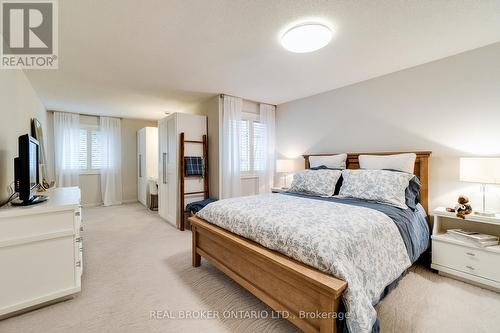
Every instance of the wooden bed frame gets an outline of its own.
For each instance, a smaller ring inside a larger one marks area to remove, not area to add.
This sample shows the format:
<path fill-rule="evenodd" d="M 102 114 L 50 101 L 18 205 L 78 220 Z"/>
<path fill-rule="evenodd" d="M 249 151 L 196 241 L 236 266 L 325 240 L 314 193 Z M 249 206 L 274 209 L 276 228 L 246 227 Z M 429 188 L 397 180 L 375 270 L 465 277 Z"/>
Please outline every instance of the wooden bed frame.
<path fill-rule="evenodd" d="M 199 267 L 202 256 L 227 275 L 277 312 L 281 312 L 283 316 L 305 332 L 312 332 L 331 333 L 336 332 L 336 314 L 339 306 L 340 298 L 348 283 L 344 281 L 271 250 L 249 240 L 211 224 L 193 215 L 189 220 L 192 225 L 192 266 Z M 414 173 L 421 178 L 421 203 L 427 212 L 428 206 L 428 162 L 431 152 L 415 152 L 417 156 Z M 348 153 L 347 169 L 359 169 L 358 155 L 363 154 L 387 155 L 400 153 Z M 313 154 L 303 155 L 305 159 L 305 167 L 309 168 L 309 156 L 334 155 L 330 154 Z"/>

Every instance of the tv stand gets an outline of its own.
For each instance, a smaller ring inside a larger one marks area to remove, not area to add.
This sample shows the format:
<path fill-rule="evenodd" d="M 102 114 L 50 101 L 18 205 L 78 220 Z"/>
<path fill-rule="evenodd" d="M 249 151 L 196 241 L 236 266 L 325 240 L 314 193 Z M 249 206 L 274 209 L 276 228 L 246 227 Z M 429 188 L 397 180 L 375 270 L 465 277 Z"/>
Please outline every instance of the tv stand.
<path fill-rule="evenodd" d="M 23 201 L 19 200 L 17 201 L 15 200 L 10 203 L 14 206 L 27 206 L 36 204 L 44 202 L 48 200 L 49 198 L 48 196 L 42 195 L 35 195 L 28 201 Z"/>

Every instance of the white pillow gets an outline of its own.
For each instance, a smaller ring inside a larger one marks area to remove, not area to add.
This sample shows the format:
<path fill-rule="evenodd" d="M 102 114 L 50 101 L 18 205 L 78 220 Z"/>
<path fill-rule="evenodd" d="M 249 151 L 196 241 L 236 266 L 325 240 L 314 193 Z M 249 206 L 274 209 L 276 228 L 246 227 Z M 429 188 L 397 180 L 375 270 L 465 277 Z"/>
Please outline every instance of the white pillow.
<path fill-rule="evenodd" d="M 416 154 L 412 153 L 403 153 L 405 154 L 387 155 L 359 155 L 359 165 L 361 169 L 368 169 L 375 170 L 388 169 L 401 171 L 413 174 L 414 170 L 414 166 L 416 158 Z"/>
<path fill-rule="evenodd" d="M 360 169 L 356 170 L 342 170 L 343 182 L 338 197 L 343 198 L 353 198 L 374 201 L 398 207 L 403 209 L 407 209 L 405 193 L 411 179 L 415 175 L 409 173 L 384 170 L 367 170 Z"/>
<path fill-rule="evenodd" d="M 309 159 L 310 167 L 313 168 L 318 167 L 323 165 L 329 168 L 336 169 L 346 169 L 346 164 L 347 154 L 343 153 L 343 154 L 323 156 L 310 156 Z"/>
<path fill-rule="evenodd" d="M 294 174 L 293 180 L 289 191 L 294 192 L 300 192 L 323 196 L 331 196 L 334 194 L 337 182 L 342 174 L 342 171 L 338 170 L 321 169 L 319 170 L 304 170 Z"/>

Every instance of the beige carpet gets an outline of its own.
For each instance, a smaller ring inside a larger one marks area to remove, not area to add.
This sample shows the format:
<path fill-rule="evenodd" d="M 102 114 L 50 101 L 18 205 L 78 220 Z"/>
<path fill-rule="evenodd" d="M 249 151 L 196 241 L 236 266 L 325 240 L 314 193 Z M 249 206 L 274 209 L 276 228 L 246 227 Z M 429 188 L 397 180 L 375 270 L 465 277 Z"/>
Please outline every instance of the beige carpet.
<path fill-rule="evenodd" d="M 137 203 L 118 207 L 85 209 L 84 262 L 83 292 L 76 298 L 0 322 L 0 332 L 193 332 L 293 332 L 298 330 L 285 320 L 268 318 L 260 319 L 249 318 L 237 320 L 228 318 L 214 319 L 150 319 L 150 311 L 162 311 L 164 317 L 168 315 L 178 317 L 187 311 L 218 311 L 220 316 L 237 315 L 239 310 L 253 310 L 255 315 L 265 316 L 269 308 L 203 260 L 202 267 L 195 269 L 190 266 L 190 233 L 177 231 L 159 218 L 156 214 L 149 213 Z M 439 276 L 422 267 L 415 267 L 389 296 L 377 306 L 383 332 L 500 332 L 500 294 Z"/>

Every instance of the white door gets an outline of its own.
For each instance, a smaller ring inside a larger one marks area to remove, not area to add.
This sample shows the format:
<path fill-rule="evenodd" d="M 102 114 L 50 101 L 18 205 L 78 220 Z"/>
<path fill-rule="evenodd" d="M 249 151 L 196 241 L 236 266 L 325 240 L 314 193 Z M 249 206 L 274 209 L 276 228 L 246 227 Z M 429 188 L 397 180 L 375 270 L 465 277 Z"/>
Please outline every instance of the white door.
<path fill-rule="evenodd" d="M 147 183 L 145 175 L 145 155 L 146 149 L 145 134 L 145 130 L 143 129 L 137 132 L 137 145 L 138 143 L 137 151 L 138 155 L 137 156 L 137 162 L 138 184 L 138 199 L 143 205 L 147 205 L 146 189 Z"/>
<path fill-rule="evenodd" d="M 166 219 L 167 217 L 168 188 L 167 169 L 167 130 L 166 126 L 167 124 L 166 120 L 161 120 L 158 127 L 159 145 L 159 155 L 158 180 L 159 206 L 158 211 L 160 216 Z"/>
<path fill-rule="evenodd" d="M 178 168 L 177 155 L 177 142 L 176 117 L 171 117 L 166 121 L 167 141 L 166 139 L 167 147 L 167 156 L 166 169 L 168 182 L 167 195 L 167 214 L 166 218 L 172 225 L 176 225 L 177 215 L 177 204 L 178 182 L 177 172 Z"/>

